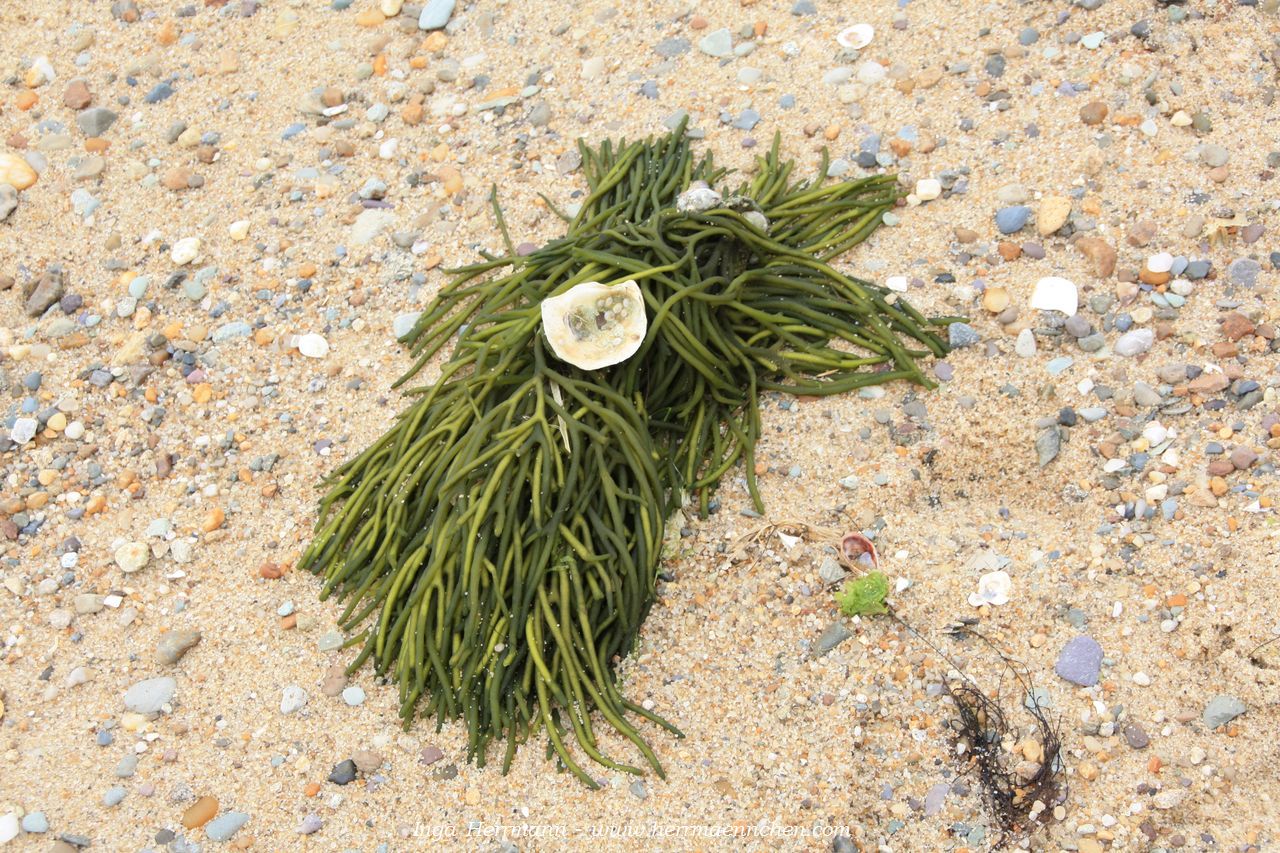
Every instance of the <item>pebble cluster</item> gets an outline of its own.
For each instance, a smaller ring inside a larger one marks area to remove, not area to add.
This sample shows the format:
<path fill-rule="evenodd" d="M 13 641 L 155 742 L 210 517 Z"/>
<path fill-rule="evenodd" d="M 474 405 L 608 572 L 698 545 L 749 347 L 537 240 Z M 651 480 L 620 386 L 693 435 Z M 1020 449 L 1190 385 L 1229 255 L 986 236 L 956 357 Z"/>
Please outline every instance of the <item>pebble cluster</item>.
<path fill-rule="evenodd" d="M 1276 453 L 1280 448 L 1280 140 L 1275 129 L 1280 53 L 1278 0 L 1084 0 L 960 7 L 938 0 L 853 5 L 820 0 L 744 0 L 672 5 L 261 0 L 50 2 L 0 4 L 0 613 L 0 743 L 11 785 L 0 787 L 0 843 L 71 849 L 290 849 L 312 835 L 328 849 L 405 849 L 434 824 L 465 834 L 492 823 L 758 823 L 836 830 L 832 849 L 985 849 L 999 833 L 952 747 L 943 679 L 956 668 L 995 691 L 1004 669 L 978 646 L 944 639 L 948 622 L 961 618 L 1028 667 L 1033 687 L 1009 706 L 1042 707 L 1061 722 L 1066 801 L 1047 803 L 1039 843 L 1053 849 L 1265 849 L 1279 842 L 1273 752 L 1280 651 L 1274 614 Z M 757 464 L 769 517 L 750 511 L 743 481 L 726 482 L 711 518 L 677 525 L 659 602 L 622 677 L 689 738 L 658 749 L 670 781 L 610 776 L 596 795 L 522 757 L 509 777 L 468 765 L 458 729 L 399 728 L 395 691 L 358 671 L 313 578 L 295 572 L 322 475 L 381 433 L 402 405 L 390 385 L 409 361 L 397 344 L 449 267 L 500 247 L 487 196 L 495 182 L 522 253 L 555 236 L 583 197 L 575 138 L 647 134 L 684 119 L 725 164 L 744 169 L 773 136 L 834 178 L 897 171 L 904 198 L 881 232 L 841 263 L 936 314 L 959 315 L 933 392 L 889 385 L 830 400 L 773 398 Z M 857 529 L 876 543 L 898 613 L 948 655 L 945 661 L 895 622 L 840 618 L 828 591 L 846 576 L 822 530 Z M 1038 770 L 1044 749 L 1024 720 L 1005 747 L 1023 773 Z"/>

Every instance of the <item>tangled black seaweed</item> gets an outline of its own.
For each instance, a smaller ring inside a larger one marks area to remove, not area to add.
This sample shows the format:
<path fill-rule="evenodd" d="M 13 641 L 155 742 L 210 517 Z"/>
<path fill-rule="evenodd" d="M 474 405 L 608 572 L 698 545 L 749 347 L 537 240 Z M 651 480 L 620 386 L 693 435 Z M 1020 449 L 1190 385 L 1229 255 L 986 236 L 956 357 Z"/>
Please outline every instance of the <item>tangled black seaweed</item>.
<path fill-rule="evenodd" d="M 1034 724 L 1036 741 L 1040 744 L 1040 759 L 1028 773 L 1020 774 L 1004 743 L 1018 728 L 1008 717 L 1001 704 L 1000 695 L 990 696 L 968 677 L 944 679 L 944 688 L 956 707 L 957 715 L 951 726 L 967 768 L 976 776 L 991 814 L 1002 830 L 991 849 L 997 850 L 1034 829 L 1036 824 L 1052 813 L 1052 807 L 1065 798 L 1066 790 L 1061 781 L 1061 745 L 1058 725 L 1049 719 L 1032 689 L 1024 667 L 1009 657 L 989 640 L 965 624 L 953 626 L 952 635 L 976 637 L 996 653 L 1028 701 L 1022 705 Z"/>
<path fill-rule="evenodd" d="M 828 262 L 872 233 L 899 195 L 892 175 L 826 184 L 826 161 L 814 181 L 792 181 L 793 164 L 780 160 L 778 139 L 747 180 L 711 209 L 678 211 L 676 197 L 697 180 L 713 185 L 727 176 L 708 156 L 694 158 L 683 126 L 661 139 L 580 148 L 590 193 L 560 238 L 525 256 L 517 256 L 496 198 L 492 207 L 508 253 L 457 270 L 404 338 L 415 360 L 397 386 L 439 362 L 438 377 L 406 392 L 413 400 L 386 435 L 333 473 L 303 565 L 323 578 L 322 599 L 334 594 L 347 603 L 340 622 L 363 647 L 349 669 L 371 660 L 379 674 L 398 681 L 404 725 L 419 715 L 467 722 L 470 758 L 482 766 L 492 741 L 505 740 L 504 773 L 519 744 L 545 728 L 551 753 L 589 787 L 597 785 L 567 747 L 570 733 L 591 760 L 618 771 L 642 772 L 605 756 L 598 746 L 592 712 L 629 740 L 660 776 L 663 769 L 635 723 L 637 717 L 679 734 L 673 726 L 620 694 L 613 668 L 630 650 L 655 598 L 665 520 L 690 495 L 704 514 L 721 479 L 740 462 L 752 501 L 760 508 L 752 454 L 761 430 L 758 396 L 768 390 L 823 396 L 898 379 L 931 385 L 916 360 L 945 354 L 941 320 L 928 320 L 894 293 L 839 273 Z M 637 281 L 647 308 L 648 330 L 636 356 L 610 368 L 588 372 L 556 360 L 540 330 L 540 303 L 586 281 L 610 282 Z"/>

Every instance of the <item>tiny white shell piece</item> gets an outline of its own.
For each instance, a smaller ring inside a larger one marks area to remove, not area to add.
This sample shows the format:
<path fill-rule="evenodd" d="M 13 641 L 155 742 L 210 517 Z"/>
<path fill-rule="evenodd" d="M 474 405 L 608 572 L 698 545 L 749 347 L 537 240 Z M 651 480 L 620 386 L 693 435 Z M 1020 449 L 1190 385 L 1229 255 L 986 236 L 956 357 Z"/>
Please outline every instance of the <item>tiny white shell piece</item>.
<path fill-rule="evenodd" d="M 610 286 L 595 282 L 583 282 L 556 296 L 545 299 L 540 305 L 543 331 L 552 350 L 558 358 L 586 370 L 598 369 L 622 362 L 635 353 L 645 337 L 647 322 L 643 297 L 635 280 Z"/>
<path fill-rule="evenodd" d="M 980 578 L 977 592 L 969 595 L 968 601 L 971 606 L 979 607 L 985 605 L 1003 605 L 1009 601 L 1009 594 L 1011 587 L 1011 578 L 1007 572 L 1001 570 L 985 574 Z"/>
<path fill-rule="evenodd" d="M 837 36 L 837 42 L 846 49 L 860 49 L 867 46 L 872 40 L 874 35 L 874 29 L 870 24 L 859 23 L 850 26 L 841 31 Z"/>
<path fill-rule="evenodd" d="M 1030 301 L 1030 305 L 1033 309 L 1058 311 L 1069 316 L 1074 316 L 1078 309 L 1078 290 L 1076 284 L 1064 278 L 1052 276 L 1039 279 L 1034 287 Z"/>

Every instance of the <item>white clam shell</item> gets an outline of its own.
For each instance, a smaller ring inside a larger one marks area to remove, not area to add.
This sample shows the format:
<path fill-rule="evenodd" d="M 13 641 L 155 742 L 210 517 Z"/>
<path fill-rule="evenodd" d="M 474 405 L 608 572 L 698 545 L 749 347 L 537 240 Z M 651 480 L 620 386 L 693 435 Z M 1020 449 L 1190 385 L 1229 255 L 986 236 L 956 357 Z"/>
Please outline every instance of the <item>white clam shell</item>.
<path fill-rule="evenodd" d="M 841 31 L 836 38 L 838 43 L 844 48 L 857 50 L 866 47 L 872 40 L 874 36 L 874 28 L 868 23 L 858 23 L 850 26 Z"/>
<path fill-rule="evenodd" d="M 1069 316 L 1074 316 L 1078 310 L 1078 290 L 1076 285 L 1068 279 L 1054 276 L 1039 279 L 1034 287 L 1030 301 L 1030 307 L 1034 309 L 1058 311 Z"/>
<path fill-rule="evenodd" d="M 620 363 L 635 354 L 644 338 L 648 327 L 643 297 L 635 280 L 630 280 L 616 285 L 607 285 L 596 282 L 583 282 L 556 296 L 545 299 L 540 306 L 544 334 L 556 357 L 582 369 L 593 370 Z"/>

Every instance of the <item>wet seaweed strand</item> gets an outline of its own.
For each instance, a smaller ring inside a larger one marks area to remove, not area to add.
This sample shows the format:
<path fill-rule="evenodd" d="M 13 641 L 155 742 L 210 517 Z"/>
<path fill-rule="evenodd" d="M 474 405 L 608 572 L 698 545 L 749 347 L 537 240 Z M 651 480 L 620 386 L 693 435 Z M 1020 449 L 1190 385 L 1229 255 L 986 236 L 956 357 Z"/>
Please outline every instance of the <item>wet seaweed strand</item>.
<path fill-rule="evenodd" d="M 333 473 L 303 565 L 324 578 L 321 595 L 347 602 L 340 623 L 361 649 L 350 669 L 366 664 L 398 683 L 404 724 L 420 716 L 467 723 L 470 758 L 483 765 L 492 742 L 505 739 L 504 773 L 519 745 L 545 729 L 549 754 L 588 785 L 596 785 L 569 747 L 612 769 L 639 774 L 640 768 L 611 759 L 600 749 L 593 714 L 630 742 L 659 775 L 662 766 L 638 728 L 637 717 L 679 734 L 669 723 L 621 696 L 613 668 L 631 649 L 654 599 L 665 519 L 691 493 L 705 514 L 716 486 L 740 461 L 753 502 L 761 508 L 751 453 L 760 434 L 759 395 L 766 390 L 828 395 L 900 378 L 929 385 L 916 359 L 946 352 L 934 322 L 878 287 L 844 276 L 827 262 L 874 230 L 898 192 L 891 176 L 839 183 L 791 181 L 792 163 L 781 161 L 777 140 L 737 192 L 769 217 L 769 234 L 729 207 L 691 215 L 674 210 L 676 196 L 696 180 L 716 182 L 725 176 L 708 155 L 695 159 L 682 128 L 657 140 L 580 147 L 590 192 L 560 238 L 524 257 L 517 257 L 495 198 L 494 213 L 508 253 L 456 270 L 405 339 L 414 361 L 396 385 L 410 387 L 428 364 L 440 364 L 435 380 L 405 390 L 413 401 L 384 436 Z M 637 280 L 649 314 L 648 334 L 637 355 L 614 368 L 589 373 L 553 360 L 539 332 L 539 303 L 584 281 L 617 282 Z"/>

